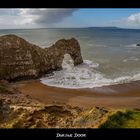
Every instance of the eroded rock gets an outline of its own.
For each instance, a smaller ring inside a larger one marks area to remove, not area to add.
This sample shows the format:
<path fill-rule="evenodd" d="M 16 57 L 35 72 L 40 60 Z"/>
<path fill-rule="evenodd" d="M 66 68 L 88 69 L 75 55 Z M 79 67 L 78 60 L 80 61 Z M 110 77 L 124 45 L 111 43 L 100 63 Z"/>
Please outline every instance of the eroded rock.
<path fill-rule="evenodd" d="M 62 64 L 64 57 L 65 54 L 69 54 L 73 60 L 75 65 L 81 64 L 83 61 L 81 54 L 80 46 L 77 40 L 73 38 L 71 39 L 65 40 L 67 39 L 62 39 L 58 41 L 53 45 L 49 48 L 43 49 L 36 45 L 30 43 L 20 37 L 19 37 L 15 35 L 5 35 L 0 37 L 0 79 L 11 80 L 23 79 L 28 78 L 36 78 L 50 71 L 62 69 Z"/>

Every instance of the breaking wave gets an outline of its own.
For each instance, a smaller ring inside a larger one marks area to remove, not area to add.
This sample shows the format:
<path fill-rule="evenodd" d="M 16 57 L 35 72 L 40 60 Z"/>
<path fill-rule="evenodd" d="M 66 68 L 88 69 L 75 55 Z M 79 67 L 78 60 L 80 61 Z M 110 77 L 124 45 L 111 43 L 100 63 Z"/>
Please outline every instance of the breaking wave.
<path fill-rule="evenodd" d="M 71 60 L 68 60 L 63 62 L 63 70 L 57 71 L 52 72 L 51 74 L 47 74 L 46 77 L 41 78 L 41 82 L 44 84 L 51 86 L 59 87 L 64 88 L 78 89 L 79 88 L 89 88 L 100 87 L 108 85 L 113 85 L 121 83 L 126 83 L 137 80 L 140 80 L 140 73 L 132 76 L 124 76 L 113 79 L 110 79 L 106 78 L 104 74 L 96 70 L 96 68 L 100 67 L 98 63 L 95 63 L 89 60 L 84 60 L 84 63 L 77 66 L 74 66 Z"/>
<path fill-rule="evenodd" d="M 140 48 L 140 45 L 134 44 L 128 44 L 130 45 L 126 45 L 125 47 L 134 48 Z"/>
<path fill-rule="evenodd" d="M 130 57 L 126 59 L 123 60 L 123 62 L 132 61 L 139 61 L 139 58 L 133 56 L 131 57 Z"/>

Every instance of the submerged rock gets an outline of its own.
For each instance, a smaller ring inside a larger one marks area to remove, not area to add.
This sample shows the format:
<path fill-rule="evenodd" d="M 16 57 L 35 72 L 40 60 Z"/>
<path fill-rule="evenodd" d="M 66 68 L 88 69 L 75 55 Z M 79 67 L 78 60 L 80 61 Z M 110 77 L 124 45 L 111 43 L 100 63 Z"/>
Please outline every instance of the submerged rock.
<path fill-rule="evenodd" d="M 53 45 L 50 47 L 45 49 L 41 48 L 38 46 L 30 43 L 20 37 L 19 37 L 15 35 L 5 35 L 0 37 L 0 80 L 2 79 L 9 80 L 13 80 L 31 78 L 36 78 L 44 74 L 53 70 L 57 70 L 62 69 L 62 64 L 64 57 L 65 54 L 69 54 L 73 60 L 74 61 L 74 65 L 77 65 L 83 62 L 83 60 L 81 54 L 80 46 L 77 40 L 73 38 L 71 39 L 65 40 L 67 39 L 62 39 L 58 41 Z"/>

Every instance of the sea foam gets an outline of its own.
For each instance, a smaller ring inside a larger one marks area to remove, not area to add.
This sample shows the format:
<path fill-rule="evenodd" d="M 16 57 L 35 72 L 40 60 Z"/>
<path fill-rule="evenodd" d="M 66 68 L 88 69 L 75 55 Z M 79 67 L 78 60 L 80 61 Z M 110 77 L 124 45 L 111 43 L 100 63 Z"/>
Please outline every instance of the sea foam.
<path fill-rule="evenodd" d="M 139 58 L 138 58 L 134 56 L 130 57 L 126 59 L 123 60 L 123 62 L 132 61 L 139 61 Z"/>
<path fill-rule="evenodd" d="M 81 88 L 89 88 L 100 87 L 108 85 L 113 85 L 121 83 L 127 83 L 131 81 L 140 80 L 140 73 L 132 76 L 123 76 L 112 79 L 106 78 L 104 74 L 94 69 L 99 67 L 99 64 L 91 61 L 89 60 L 84 60 L 84 63 L 77 66 L 74 66 L 71 60 L 68 60 L 63 62 L 63 70 L 57 71 L 55 71 L 51 74 L 47 74 L 45 77 L 41 78 L 41 82 L 44 84 L 51 86 L 59 87 L 64 88 L 76 89 Z"/>
<path fill-rule="evenodd" d="M 140 48 L 140 46 L 136 44 L 128 44 L 130 45 L 126 45 L 125 47 L 134 48 Z"/>

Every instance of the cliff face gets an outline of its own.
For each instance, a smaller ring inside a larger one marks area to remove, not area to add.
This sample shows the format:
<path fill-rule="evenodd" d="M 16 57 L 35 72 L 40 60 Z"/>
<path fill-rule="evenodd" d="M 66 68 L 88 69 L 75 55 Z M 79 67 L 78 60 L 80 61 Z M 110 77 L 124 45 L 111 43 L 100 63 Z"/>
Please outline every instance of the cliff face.
<path fill-rule="evenodd" d="M 77 40 L 73 38 L 68 40 L 63 39 L 58 41 L 53 45 L 49 48 L 43 49 L 36 45 L 32 44 L 21 38 L 15 35 L 6 35 L 0 37 L 0 79 L 13 80 L 23 78 L 36 78 L 40 76 L 41 75 L 53 70 L 57 70 L 62 68 L 62 64 L 65 53 L 70 54 L 74 62 L 74 65 L 77 65 L 83 62 L 80 50 L 80 46 Z"/>

